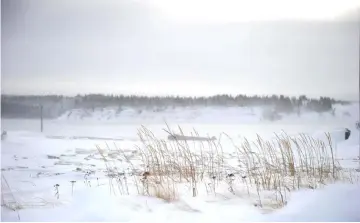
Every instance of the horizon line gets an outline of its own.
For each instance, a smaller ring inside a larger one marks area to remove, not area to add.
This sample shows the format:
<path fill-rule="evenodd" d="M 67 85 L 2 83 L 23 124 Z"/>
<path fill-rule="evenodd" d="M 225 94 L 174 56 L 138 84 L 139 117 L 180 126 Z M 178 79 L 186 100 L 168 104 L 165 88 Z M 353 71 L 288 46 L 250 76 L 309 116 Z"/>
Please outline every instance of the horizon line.
<path fill-rule="evenodd" d="M 202 95 L 168 94 L 136 94 L 114 93 L 94 93 L 60 94 L 31 94 L 5 93 L 1 93 L 1 96 L 11 96 L 30 97 L 34 96 L 39 97 L 53 96 L 72 97 L 80 97 L 92 95 L 99 95 L 107 97 L 122 96 L 129 97 L 129 96 L 153 98 L 157 97 L 161 98 L 172 97 L 177 98 L 175 97 L 186 98 L 209 98 L 217 96 L 225 96 L 234 97 L 238 96 L 257 97 L 261 97 L 282 96 L 291 98 L 293 97 L 298 98 L 304 96 L 309 99 L 313 99 L 328 98 L 333 99 L 339 101 L 359 101 L 359 99 L 342 99 L 337 97 L 327 96 L 323 95 L 315 96 L 308 94 L 252 94 L 248 94 L 240 93 L 238 94 L 220 93 L 208 95 Z"/>

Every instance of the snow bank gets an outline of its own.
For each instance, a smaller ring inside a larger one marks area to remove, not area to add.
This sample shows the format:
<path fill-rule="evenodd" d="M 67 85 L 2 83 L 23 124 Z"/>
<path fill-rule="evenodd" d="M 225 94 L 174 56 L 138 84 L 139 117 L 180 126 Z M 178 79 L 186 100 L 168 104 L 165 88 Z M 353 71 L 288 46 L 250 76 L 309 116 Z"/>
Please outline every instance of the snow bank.
<path fill-rule="evenodd" d="M 309 221 L 317 221 L 321 222 L 325 221 L 352 222 L 360 222 L 360 185 L 354 184 L 355 185 L 347 184 L 335 184 L 324 187 L 326 188 L 315 190 L 310 190 L 294 192 L 291 197 L 289 204 L 283 208 L 263 218 L 266 221 L 300 221 L 304 222 Z"/>
<path fill-rule="evenodd" d="M 281 209 L 267 214 L 261 213 L 261 211 L 241 198 L 234 198 L 229 200 L 218 198 L 217 201 L 210 202 L 199 198 L 184 198 L 177 202 L 173 203 L 167 203 L 159 199 L 142 196 L 111 196 L 107 187 L 87 189 L 75 193 L 71 204 L 49 208 L 25 209 L 20 211 L 20 215 L 21 221 L 105 221 L 128 222 L 228 222 L 255 221 L 337 221 L 360 221 L 360 189 L 359 185 L 339 184 L 333 184 L 317 190 L 304 190 L 293 193 L 287 206 Z M 3 213 L 2 220 L 11 221 L 16 221 L 16 216 L 3 208 L 2 213 Z"/>

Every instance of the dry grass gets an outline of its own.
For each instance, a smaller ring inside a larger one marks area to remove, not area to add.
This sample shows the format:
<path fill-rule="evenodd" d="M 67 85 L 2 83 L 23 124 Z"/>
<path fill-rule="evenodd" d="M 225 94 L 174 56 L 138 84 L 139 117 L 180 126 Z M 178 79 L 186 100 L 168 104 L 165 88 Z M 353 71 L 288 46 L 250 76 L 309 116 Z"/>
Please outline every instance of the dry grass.
<path fill-rule="evenodd" d="M 1 206 L 5 208 L 15 212 L 19 221 L 21 221 L 20 215 L 19 211 L 28 208 L 38 208 L 53 207 L 60 203 L 56 202 L 46 201 L 46 200 L 39 197 L 34 197 L 26 201 L 25 202 L 22 198 L 17 199 L 13 192 L 17 192 L 16 190 L 12 190 L 5 177 L 2 174 L 1 185 Z"/>
<path fill-rule="evenodd" d="M 23 207 L 16 199 L 5 177 L 2 174 L 1 183 L 1 206 L 16 212 L 19 222 L 20 220 L 19 210 L 23 208 Z"/>
<path fill-rule="evenodd" d="M 224 134 L 216 141 L 212 140 L 200 141 L 178 140 L 165 140 L 157 138 L 148 128 L 142 127 L 138 133 L 141 143 L 137 148 L 138 154 L 141 159 L 141 171 L 135 168 L 128 156 L 121 149 L 116 148 L 132 169 L 132 175 L 139 194 L 157 197 L 170 202 L 175 200 L 179 197 L 178 190 L 178 185 L 185 185 L 193 197 L 197 196 L 200 188 L 205 187 L 208 194 L 217 195 L 222 185 L 226 184 L 230 192 L 235 195 L 240 195 L 239 189 L 245 188 L 246 193 L 254 198 L 258 206 L 282 207 L 287 203 L 289 192 L 303 188 L 315 189 L 323 185 L 337 181 L 344 181 L 353 183 L 358 181 L 358 174 L 344 171 L 335 159 L 330 135 L 326 134 L 327 142 L 321 141 L 304 134 L 297 137 L 291 137 L 284 133 L 276 136 L 274 140 L 265 140 L 258 135 L 256 140 L 252 142 L 245 138 L 240 144 L 234 143 L 230 137 Z M 233 148 L 233 153 L 224 153 L 221 142 L 223 138 L 232 142 Z M 106 163 L 109 172 L 119 172 L 99 149 Z M 124 191 L 124 187 L 128 187 L 126 182 L 117 179 L 119 190 Z M 184 137 L 183 130 L 179 127 L 178 132 Z M 165 131 L 172 135 L 172 131 L 168 127 Z M 229 163 L 231 159 L 236 161 L 237 165 Z M 199 134 L 195 132 L 191 137 L 195 137 Z"/>

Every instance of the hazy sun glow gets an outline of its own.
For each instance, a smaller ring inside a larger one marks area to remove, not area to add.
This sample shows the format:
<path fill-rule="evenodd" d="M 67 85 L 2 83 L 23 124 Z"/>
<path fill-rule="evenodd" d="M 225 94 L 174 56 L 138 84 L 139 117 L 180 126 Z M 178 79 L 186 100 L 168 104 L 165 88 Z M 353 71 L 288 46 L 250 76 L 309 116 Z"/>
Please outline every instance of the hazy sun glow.
<path fill-rule="evenodd" d="M 337 18 L 350 10 L 360 6 L 360 0 L 152 0 L 151 2 L 167 17 L 178 22 L 202 22 L 206 23 L 221 22 L 232 22 L 255 21 L 287 19 L 306 20 L 332 20 Z"/>
<path fill-rule="evenodd" d="M 261 94 L 270 94 L 326 96 L 341 98 L 358 98 L 358 53 L 359 30 L 358 24 L 353 22 L 316 22 L 316 20 L 355 20 L 358 15 L 357 10 L 360 5 L 360 0 L 190 0 L 128 0 L 26 1 L 2 0 L 2 7 L 2 60 L 2 93 L 11 94 L 65 94 L 72 95 L 90 93 L 166 95 Z M 303 21 L 272 22 L 282 19 Z"/>

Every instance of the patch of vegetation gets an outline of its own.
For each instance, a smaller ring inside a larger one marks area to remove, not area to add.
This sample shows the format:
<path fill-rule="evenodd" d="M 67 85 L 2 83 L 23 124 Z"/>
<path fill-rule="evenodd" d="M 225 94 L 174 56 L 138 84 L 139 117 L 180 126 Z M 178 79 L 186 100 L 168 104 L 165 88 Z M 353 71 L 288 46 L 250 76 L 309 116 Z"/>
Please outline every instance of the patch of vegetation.
<path fill-rule="evenodd" d="M 319 99 L 311 98 L 307 98 L 306 96 L 292 97 L 281 95 L 262 96 L 254 95 L 255 96 L 239 95 L 233 96 L 224 94 L 207 97 L 186 97 L 172 96 L 160 97 L 156 96 L 114 95 L 90 94 L 86 95 L 79 95 L 75 97 L 67 97 L 59 95 L 33 96 L 1 95 L 1 113 L 3 118 L 39 118 L 40 112 L 40 105 L 43 105 L 43 118 L 55 118 L 69 110 L 69 117 L 72 109 L 81 109 L 85 110 L 84 117 L 89 115 L 97 109 L 103 110 L 106 107 L 114 107 L 116 114 L 120 114 L 125 106 L 135 108 L 140 115 L 144 109 L 151 110 L 154 112 L 160 112 L 167 108 L 186 107 L 229 106 L 251 107 L 258 106 L 270 106 L 274 108 L 277 113 L 288 113 L 295 112 L 299 114 L 304 110 L 319 112 L 324 112 L 331 111 L 334 104 L 340 103 L 345 104 L 348 102 L 340 101 L 326 97 L 320 97 Z"/>
<path fill-rule="evenodd" d="M 266 140 L 258 136 L 254 142 L 244 138 L 241 143 L 236 143 L 224 133 L 218 140 L 176 140 L 176 136 L 173 140 L 158 139 L 149 129 L 143 127 L 137 132 L 143 145 L 136 147 L 141 158 L 140 163 L 135 165 L 129 155 L 117 147 L 112 152 L 116 151 L 128 165 L 128 171 L 120 170 L 116 167 L 116 161 L 106 156 L 104 150 L 97 148 L 102 155 L 111 179 L 113 189 L 117 183 L 120 192 L 129 195 L 128 182 L 131 177 L 135 183 L 138 194 L 157 197 L 169 202 L 176 200 L 179 196 L 179 187 L 185 186 L 191 196 L 195 197 L 199 195 L 199 191 L 204 191 L 208 194 L 216 195 L 224 192 L 222 188 L 227 188 L 228 192 L 235 196 L 242 196 L 246 194 L 252 199 L 257 207 L 264 208 L 275 207 L 279 208 L 286 205 L 291 191 L 302 189 L 316 189 L 330 183 L 341 181 L 355 183 L 359 181 L 358 174 L 343 169 L 335 157 L 330 135 L 326 133 L 327 141 L 321 141 L 304 134 L 293 138 L 285 133 L 278 135 L 272 140 Z M 224 153 L 222 145 L 223 140 L 230 141 L 233 148 L 232 152 Z M 179 128 L 180 135 L 184 136 L 181 128 Z M 195 132 L 192 137 L 200 136 Z M 170 134 L 176 134 L 167 129 Z"/>

